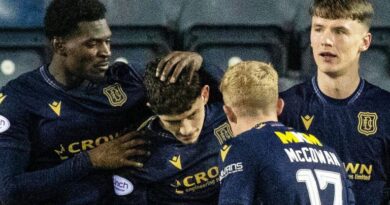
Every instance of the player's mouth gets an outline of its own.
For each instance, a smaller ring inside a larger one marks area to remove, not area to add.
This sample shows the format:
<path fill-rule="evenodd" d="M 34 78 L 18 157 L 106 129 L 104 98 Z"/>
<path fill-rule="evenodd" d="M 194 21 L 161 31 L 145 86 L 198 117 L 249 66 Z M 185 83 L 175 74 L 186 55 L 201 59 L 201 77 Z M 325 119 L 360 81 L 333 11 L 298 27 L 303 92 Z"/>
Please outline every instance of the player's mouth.
<path fill-rule="evenodd" d="M 337 56 L 337 55 L 331 52 L 322 52 L 318 54 L 327 62 L 329 62 L 338 57 Z"/>
<path fill-rule="evenodd" d="M 94 66 L 99 70 L 99 71 L 104 72 L 107 70 L 108 70 L 109 66 L 109 62 L 108 61 L 104 61 L 104 62 L 99 63 Z"/>

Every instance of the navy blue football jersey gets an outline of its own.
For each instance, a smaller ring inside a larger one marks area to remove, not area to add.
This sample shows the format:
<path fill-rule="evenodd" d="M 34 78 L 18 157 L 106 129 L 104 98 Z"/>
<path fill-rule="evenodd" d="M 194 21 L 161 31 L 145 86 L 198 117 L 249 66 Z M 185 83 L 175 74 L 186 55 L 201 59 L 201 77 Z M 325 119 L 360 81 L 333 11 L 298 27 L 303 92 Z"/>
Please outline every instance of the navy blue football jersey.
<path fill-rule="evenodd" d="M 321 141 L 335 149 L 344 163 L 347 174 L 349 178 L 353 183 L 353 188 L 356 198 L 356 204 L 361 205 L 367 205 L 380 204 L 383 190 L 385 185 L 389 186 L 390 168 L 390 93 L 375 86 L 362 79 L 357 89 L 349 98 L 340 100 L 330 98 L 324 95 L 320 90 L 317 84 L 315 76 L 311 81 L 295 86 L 280 94 L 285 102 L 285 107 L 280 119 L 284 123 L 301 131 L 307 131 L 319 137 Z"/>
<path fill-rule="evenodd" d="M 353 204 L 353 196 L 352 191 L 348 188 L 349 184 L 341 161 L 334 150 L 324 145 L 314 135 L 297 132 L 289 128 L 278 122 L 264 122 L 228 141 L 223 147 L 220 152 L 220 166 L 221 171 L 220 175 L 221 185 L 219 204 L 224 205 L 250 205 L 254 204 L 273 205 L 333 205 L 335 204 L 340 205 Z"/>
<path fill-rule="evenodd" d="M 143 66 L 136 64 L 127 65 L 122 63 L 116 63 L 108 70 L 106 80 L 100 83 L 85 83 L 78 87 L 69 89 L 64 87 L 57 83 L 48 71 L 48 67 L 44 66 L 25 74 L 7 84 L 0 92 L 0 157 L 2 165 L 0 167 L 0 199 L 17 200 L 18 204 L 25 202 L 29 204 L 92 204 L 107 203 L 106 199 L 113 197 L 111 172 L 94 170 L 85 151 L 89 150 L 117 137 L 127 130 L 139 125 L 141 120 L 148 118 L 145 106 L 145 94 L 142 82 L 142 76 Z M 7 192 L 12 190 L 15 196 L 8 196 Z"/>
<path fill-rule="evenodd" d="M 217 204 L 219 188 L 219 178 L 218 161 L 219 151 L 221 144 L 232 136 L 231 130 L 223 111 L 221 103 L 214 103 L 206 105 L 205 114 L 205 121 L 198 140 L 195 144 L 186 145 L 177 140 L 172 134 L 162 128 L 157 118 L 152 119 L 145 128 L 152 143 L 151 144 L 152 155 L 146 162 L 143 169 L 138 171 L 126 170 L 122 170 L 113 177 L 115 190 L 118 195 L 129 204 L 146 204 L 146 202 L 140 202 L 139 198 L 143 192 L 147 192 L 148 204 L 168 204 L 172 205 L 177 204 Z"/>

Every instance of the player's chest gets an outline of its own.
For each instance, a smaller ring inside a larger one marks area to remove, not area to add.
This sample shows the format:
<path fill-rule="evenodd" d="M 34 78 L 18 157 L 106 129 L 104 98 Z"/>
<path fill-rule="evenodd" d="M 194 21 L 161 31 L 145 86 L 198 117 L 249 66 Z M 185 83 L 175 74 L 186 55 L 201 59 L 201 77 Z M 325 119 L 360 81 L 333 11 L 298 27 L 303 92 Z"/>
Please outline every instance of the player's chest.
<path fill-rule="evenodd" d="M 91 94 L 84 97 L 80 96 L 67 96 L 49 97 L 43 98 L 33 104 L 32 108 L 33 116 L 33 123 L 30 128 L 31 138 L 33 144 L 33 148 L 39 149 L 41 153 L 53 154 L 63 160 L 68 158 L 82 151 L 93 149 L 103 143 L 111 140 L 117 137 L 127 128 L 132 128 L 132 122 L 136 123 L 135 119 L 141 115 L 142 107 L 140 103 L 131 99 L 130 96 L 121 104 L 115 104 L 109 100 L 109 98 L 103 94 Z"/>
<path fill-rule="evenodd" d="M 376 140 L 376 138 L 385 138 L 386 121 L 388 114 L 379 109 L 367 107 L 354 108 L 338 107 L 324 107 L 316 108 L 306 107 L 300 112 L 299 116 L 296 116 L 299 128 L 310 133 L 322 133 L 328 136 L 335 138 L 341 137 L 355 141 L 365 141 Z"/>
<path fill-rule="evenodd" d="M 152 183 L 155 182 L 153 186 L 157 186 L 172 194 L 190 194 L 194 192 L 203 192 L 208 189 L 217 185 L 219 173 L 218 166 L 218 159 L 220 146 L 215 136 L 201 136 L 209 139 L 204 139 L 196 144 L 183 146 L 160 146 L 160 148 L 152 152 L 152 157 L 147 161 L 148 176 L 147 176 Z"/>

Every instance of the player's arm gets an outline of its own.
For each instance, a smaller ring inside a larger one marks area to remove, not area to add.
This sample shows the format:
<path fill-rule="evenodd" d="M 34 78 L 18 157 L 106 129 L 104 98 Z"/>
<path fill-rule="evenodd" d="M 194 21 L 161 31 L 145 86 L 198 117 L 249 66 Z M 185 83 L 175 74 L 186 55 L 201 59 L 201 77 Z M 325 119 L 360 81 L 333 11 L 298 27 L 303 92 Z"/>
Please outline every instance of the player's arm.
<path fill-rule="evenodd" d="M 133 141 L 131 135 L 124 138 L 119 138 L 95 148 L 94 152 L 102 154 L 96 155 L 85 152 L 80 153 L 58 165 L 51 168 L 33 171 L 27 171 L 31 165 L 31 142 L 29 137 L 33 124 L 32 116 L 30 116 L 23 106 L 17 103 L 17 99 L 5 93 L 7 96 L 0 106 L 1 123 L 6 123 L 8 127 L 3 127 L 0 133 L 0 159 L 1 163 L 0 170 L 0 204 L 19 204 L 17 202 L 37 199 L 42 200 L 52 197 L 51 193 L 63 186 L 64 184 L 76 181 L 86 176 L 97 168 L 112 168 L 124 166 L 134 166 L 143 165 L 124 159 L 120 159 L 140 154 L 143 152 L 132 148 L 140 143 L 140 141 Z M 123 148 L 118 146 L 125 141 Z M 122 149 L 122 152 L 117 151 Z M 112 145 L 118 145 L 117 147 Z"/>
<path fill-rule="evenodd" d="M 212 93 L 211 97 L 211 101 L 222 101 L 222 97 L 219 91 L 219 84 L 222 77 L 224 73 L 223 69 L 215 65 L 207 63 L 203 63 L 203 59 L 198 53 L 192 52 L 179 51 L 175 51 L 170 53 L 161 60 L 156 70 L 156 76 L 160 76 L 160 79 L 164 81 L 168 79 L 170 83 L 174 83 L 184 68 L 192 70 L 190 76 L 189 83 L 191 82 L 192 76 L 194 72 L 199 72 L 202 77 L 203 84 L 209 85 Z"/>
<path fill-rule="evenodd" d="M 243 143 L 235 143 L 238 139 L 234 139 L 229 142 L 234 142 L 231 144 L 227 144 L 223 146 L 219 160 L 220 178 L 221 179 L 220 183 L 221 185 L 220 189 L 219 202 L 220 205 L 250 205 L 255 203 L 254 199 L 255 195 L 256 188 L 257 174 L 255 164 L 255 160 L 248 149 L 248 146 Z"/>

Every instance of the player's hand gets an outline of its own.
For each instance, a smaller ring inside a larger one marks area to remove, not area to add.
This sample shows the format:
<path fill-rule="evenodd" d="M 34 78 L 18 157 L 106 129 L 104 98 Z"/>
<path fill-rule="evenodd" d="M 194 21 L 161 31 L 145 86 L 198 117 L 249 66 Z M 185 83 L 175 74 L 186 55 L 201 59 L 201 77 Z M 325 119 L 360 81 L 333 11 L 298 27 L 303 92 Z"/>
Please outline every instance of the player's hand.
<path fill-rule="evenodd" d="M 198 71 L 201 67 L 203 60 L 203 59 L 198 53 L 192 52 L 178 51 L 174 51 L 162 59 L 159 63 L 156 70 L 156 77 L 160 77 L 160 81 L 164 81 L 169 78 L 169 83 L 174 83 L 184 68 L 189 68 L 191 73 L 190 74 L 189 83 L 191 82 L 192 78 L 194 72 Z"/>
<path fill-rule="evenodd" d="M 113 140 L 102 144 L 88 152 L 93 167 L 97 168 L 110 169 L 114 169 L 123 167 L 127 166 L 139 168 L 143 167 L 143 163 L 130 158 L 135 157 L 149 155 L 150 153 L 141 146 L 149 143 L 139 137 L 145 133 L 137 131 L 133 131 L 128 133 Z"/>

